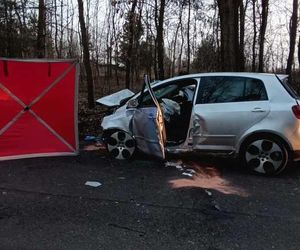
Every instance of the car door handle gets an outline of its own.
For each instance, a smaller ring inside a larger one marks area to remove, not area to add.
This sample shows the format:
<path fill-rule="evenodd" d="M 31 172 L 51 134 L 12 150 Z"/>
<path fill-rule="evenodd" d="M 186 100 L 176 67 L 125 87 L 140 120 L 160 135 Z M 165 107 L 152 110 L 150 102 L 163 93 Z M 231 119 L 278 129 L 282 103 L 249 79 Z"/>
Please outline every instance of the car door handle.
<path fill-rule="evenodd" d="M 263 109 L 258 107 L 255 107 L 255 108 L 250 111 L 253 112 L 265 112 L 267 111 Z"/>

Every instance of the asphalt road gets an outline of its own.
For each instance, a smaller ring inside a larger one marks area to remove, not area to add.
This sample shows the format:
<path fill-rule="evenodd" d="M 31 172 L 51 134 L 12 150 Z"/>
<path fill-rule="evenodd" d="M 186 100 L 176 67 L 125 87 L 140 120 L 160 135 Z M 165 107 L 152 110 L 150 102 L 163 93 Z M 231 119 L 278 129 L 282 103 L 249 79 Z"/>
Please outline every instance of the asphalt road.
<path fill-rule="evenodd" d="M 182 162 L 174 159 L 167 165 L 147 159 L 141 159 L 131 162 L 121 162 L 108 159 L 101 151 L 83 151 L 79 157 L 63 157 L 31 159 L 0 162 L 0 249 L 205 249 L 209 250 L 226 249 L 300 249 L 300 168 L 291 170 L 280 177 L 272 178 L 251 175 L 238 169 L 236 163 L 228 161 L 211 159 L 185 158 Z M 102 184 L 98 188 L 85 185 L 86 181 L 95 181 Z"/>

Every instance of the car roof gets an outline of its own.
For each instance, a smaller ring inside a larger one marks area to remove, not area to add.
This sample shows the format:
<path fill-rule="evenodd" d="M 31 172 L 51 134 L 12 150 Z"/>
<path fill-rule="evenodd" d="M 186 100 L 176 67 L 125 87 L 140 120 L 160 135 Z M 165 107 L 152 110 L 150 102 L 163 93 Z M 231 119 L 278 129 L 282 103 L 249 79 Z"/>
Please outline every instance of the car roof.
<path fill-rule="evenodd" d="M 166 82 L 180 80 L 191 78 L 197 78 L 205 76 L 232 76 L 251 77 L 255 77 L 259 78 L 266 77 L 272 77 L 276 76 L 276 74 L 272 73 L 265 73 L 247 72 L 211 72 L 207 73 L 199 73 L 183 75 L 181 76 L 177 76 L 160 81 L 153 84 L 153 87 L 159 86 L 161 84 L 168 83 Z M 283 79 L 289 76 L 287 75 L 277 75 L 281 81 Z"/>

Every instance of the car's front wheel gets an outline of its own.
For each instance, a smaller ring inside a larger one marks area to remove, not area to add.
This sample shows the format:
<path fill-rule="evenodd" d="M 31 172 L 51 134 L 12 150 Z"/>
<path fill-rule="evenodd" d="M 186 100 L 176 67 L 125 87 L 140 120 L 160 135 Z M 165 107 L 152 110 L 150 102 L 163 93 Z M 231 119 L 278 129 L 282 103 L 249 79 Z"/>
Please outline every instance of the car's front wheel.
<path fill-rule="evenodd" d="M 274 175 L 278 174 L 283 171 L 287 167 L 289 160 L 289 156 L 287 148 L 282 141 L 274 137 L 268 136 L 259 137 L 253 138 L 247 141 L 243 147 L 241 154 L 243 162 L 246 167 L 253 172 L 260 174 L 267 175 Z"/>
<path fill-rule="evenodd" d="M 120 130 L 109 132 L 105 139 L 106 146 L 109 154 L 112 158 L 120 160 L 124 160 L 132 158 L 136 149 L 136 144 L 134 138 L 128 133 L 124 131 Z"/>

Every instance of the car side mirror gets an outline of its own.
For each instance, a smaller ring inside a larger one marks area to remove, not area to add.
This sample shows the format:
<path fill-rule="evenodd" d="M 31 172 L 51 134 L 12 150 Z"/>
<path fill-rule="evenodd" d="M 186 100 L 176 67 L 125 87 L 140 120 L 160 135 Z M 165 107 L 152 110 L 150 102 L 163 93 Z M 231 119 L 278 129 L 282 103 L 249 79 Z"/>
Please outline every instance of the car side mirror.
<path fill-rule="evenodd" d="M 125 98 L 120 101 L 119 106 L 122 106 L 127 103 L 130 98 L 132 98 L 132 96 L 128 96 L 130 97 Z"/>
<path fill-rule="evenodd" d="M 137 108 L 139 103 L 138 104 L 138 100 L 136 99 L 132 99 L 128 101 L 126 109 L 127 107 L 127 109 L 132 108 Z"/>

